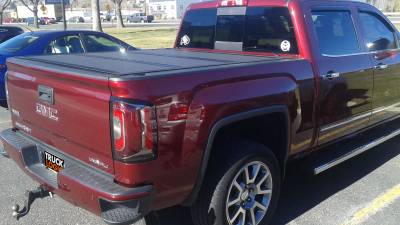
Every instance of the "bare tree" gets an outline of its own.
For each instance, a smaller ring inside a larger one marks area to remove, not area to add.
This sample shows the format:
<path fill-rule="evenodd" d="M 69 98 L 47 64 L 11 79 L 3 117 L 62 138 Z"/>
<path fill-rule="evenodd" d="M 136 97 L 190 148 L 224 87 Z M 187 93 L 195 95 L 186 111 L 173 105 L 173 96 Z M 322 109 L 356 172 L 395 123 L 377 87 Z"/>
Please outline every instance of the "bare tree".
<path fill-rule="evenodd" d="M 92 18 L 93 30 L 102 32 L 102 28 L 100 18 L 100 7 L 99 0 L 91 0 L 92 14 Z"/>
<path fill-rule="evenodd" d="M 121 7 L 123 0 L 111 0 L 114 4 L 116 9 L 117 25 L 118 28 L 122 28 L 125 27 L 123 21 L 121 10 Z"/>
<path fill-rule="evenodd" d="M 12 0 L 0 0 L 0 25 L 4 24 L 3 23 L 3 13 L 6 8 L 10 5 L 11 1 Z"/>
<path fill-rule="evenodd" d="M 40 2 L 40 0 L 20 0 L 22 4 L 28 8 L 34 15 L 34 19 L 33 23 L 35 28 L 39 28 L 38 17 L 38 6 Z"/>

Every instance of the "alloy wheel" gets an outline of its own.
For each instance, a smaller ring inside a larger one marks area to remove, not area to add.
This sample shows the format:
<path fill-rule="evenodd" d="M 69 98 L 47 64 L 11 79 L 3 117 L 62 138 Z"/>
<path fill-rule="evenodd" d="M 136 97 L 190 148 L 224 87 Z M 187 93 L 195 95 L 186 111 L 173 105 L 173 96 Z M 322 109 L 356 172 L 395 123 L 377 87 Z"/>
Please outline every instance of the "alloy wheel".
<path fill-rule="evenodd" d="M 268 210 L 272 195 L 273 182 L 269 167 L 264 163 L 259 161 L 254 161 L 247 164 L 241 168 L 234 178 L 229 189 L 226 201 L 226 218 L 229 225 L 258 225 L 265 216 Z"/>

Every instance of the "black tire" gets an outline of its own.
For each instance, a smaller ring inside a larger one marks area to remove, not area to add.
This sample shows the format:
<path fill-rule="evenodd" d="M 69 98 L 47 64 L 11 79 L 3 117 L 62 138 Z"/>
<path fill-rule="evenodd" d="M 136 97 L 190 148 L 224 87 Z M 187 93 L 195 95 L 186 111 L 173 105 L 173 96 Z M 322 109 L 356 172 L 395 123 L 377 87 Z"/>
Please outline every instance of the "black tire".
<path fill-rule="evenodd" d="M 273 153 L 265 146 L 256 142 L 242 140 L 234 142 L 229 145 L 217 145 L 222 146 L 212 150 L 223 152 L 223 156 L 216 157 L 217 159 L 210 165 L 198 197 L 196 201 L 191 208 L 192 219 L 195 225 L 229 225 L 226 216 L 226 200 L 228 196 L 229 189 L 235 177 L 244 166 L 251 162 L 259 161 L 268 166 L 272 180 L 272 196 L 266 213 L 264 217 L 258 224 L 265 225 L 269 223 L 277 206 L 281 187 L 281 174 L 279 164 Z"/>

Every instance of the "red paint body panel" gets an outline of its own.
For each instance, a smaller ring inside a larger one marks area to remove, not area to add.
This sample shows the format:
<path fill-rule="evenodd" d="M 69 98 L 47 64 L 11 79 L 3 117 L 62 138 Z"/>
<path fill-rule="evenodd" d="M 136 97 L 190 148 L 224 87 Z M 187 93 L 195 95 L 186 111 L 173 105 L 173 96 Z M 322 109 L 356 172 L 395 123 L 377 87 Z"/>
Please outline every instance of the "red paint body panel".
<path fill-rule="evenodd" d="M 310 133 L 313 129 L 312 117 L 306 115 L 312 115 L 314 90 L 313 74 L 311 66 L 306 60 L 295 60 L 286 62 L 273 63 L 257 66 L 251 66 L 240 68 L 224 69 L 158 78 L 121 82 L 110 82 L 112 95 L 121 98 L 138 99 L 154 103 L 157 107 L 159 138 L 158 159 L 147 163 L 132 165 L 124 165 L 120 163 L 115 163 L 115 175 L 117 180 L 130 184 L 137 182 L 148 182 L 153 181 L 157 191 L 156 195 L 155 208 L 162 208 L 172 204 L 180 204 L 190 193 L 194 185 L 211 128 L 219 120 L 229 115 L 257 108 L 275 105 L 288 105 L 294 128 L 299 134 Z M 172 122 L 166 120 L 170 105 L 178 102 L 190 104 L 188 119 L 184 121 Z M 299 115 L 295 89 L 299 89 L 303 99 L 302 107 L 304 111 L 303 115 Z M 295 140 L 299 142 L 306 142 L 310 145 L 309 136 L 305 135 L 307 140 L 300 138 Z M 297 117 L 304 117 L 301 125 L 294 123 Z M 269 71 L 264 74 L 258 71 Z"/>
<path fill-rule="evenodd" d="M 58 149 L 64 149 L 65 153 L 77 158 L 89 164 L 89 157 L 98 159 L 106 164 L 108 168 L 100 167 L 98 168 L 112 174 L 114 172 L 111 147 L 109 115 L 109 107 L 110 93 L 107 80 L 102 81 L 93 79 L 88 79 L 45 70 L 30 68 L 9 64 L 9 73 L 8 86 L 10 94 L 10 100 L 12 108 L 21 113 L 21 118 L 12 113 L 13 127 L 18 123 L 30 128 L 31 132 L 29 134 L 47 144 L 53 146 Z M 55 94 L 55 103 L 49 107 L 57 110 L 58 121 L 54 121 L 39 114 L 35 113 L 38 94 L 38 84 L 53 87 Z"/>

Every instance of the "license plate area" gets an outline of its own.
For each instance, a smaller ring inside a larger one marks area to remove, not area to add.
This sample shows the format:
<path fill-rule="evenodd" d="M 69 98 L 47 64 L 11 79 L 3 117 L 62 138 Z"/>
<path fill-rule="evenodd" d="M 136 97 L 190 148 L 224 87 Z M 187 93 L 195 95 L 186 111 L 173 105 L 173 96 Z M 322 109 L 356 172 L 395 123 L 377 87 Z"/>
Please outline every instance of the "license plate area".
<path fill-rule="evenodd" d="M 48 169 L 57 173 L 61 171 L 61 170 L 65 168 L 65 160 L 53 154 L 46 151 L 45 150 L 43 154 L 44 164 L 47 169 Z"/>

